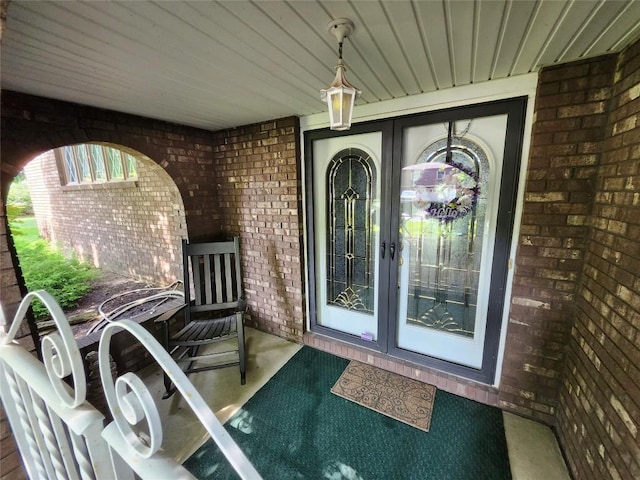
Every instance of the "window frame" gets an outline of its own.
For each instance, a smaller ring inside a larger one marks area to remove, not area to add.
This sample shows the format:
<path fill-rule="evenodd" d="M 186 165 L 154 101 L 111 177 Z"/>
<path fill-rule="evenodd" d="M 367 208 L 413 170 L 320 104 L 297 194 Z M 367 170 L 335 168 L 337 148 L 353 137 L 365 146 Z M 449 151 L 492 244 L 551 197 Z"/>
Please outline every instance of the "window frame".
<path fill-rule="evenodd" d="M 84 143 L 61 147 L 54 150 L 62 187 L 70 187 L 88 185 L 112 184 L 126 182 L 134 182 L 138 180 L 137 163 L 137 157 L 122 149 L 113 146 L 96 143 Z M 112 168 L 113 155 L 109 155 L 110 149 L 119 153 L 120 170 L 121 176 L 114 177 Z M 100 152 L 99 158 L 95 153 Z M 89 175 L 83 175 L 83 171 Z M 84 157 L 81 150 L 85 152 Z M 70 172 L 72 166 L 74 171 Z"/>

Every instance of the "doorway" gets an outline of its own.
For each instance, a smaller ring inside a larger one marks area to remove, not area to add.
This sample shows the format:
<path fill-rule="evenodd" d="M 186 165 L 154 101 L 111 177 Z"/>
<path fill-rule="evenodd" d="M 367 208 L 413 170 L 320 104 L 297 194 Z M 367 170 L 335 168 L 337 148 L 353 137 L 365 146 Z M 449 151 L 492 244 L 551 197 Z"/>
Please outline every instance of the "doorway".
<path fill-rule="evenodd" d="M 486 383 L 493 383 L 502 318 L 520 162 L 526 98 L 519 98 L 357 125 L 348 132 L 315 131 L 305 133 L 310 277 L 310 308 L 311 330 L 398 357 Z"/>

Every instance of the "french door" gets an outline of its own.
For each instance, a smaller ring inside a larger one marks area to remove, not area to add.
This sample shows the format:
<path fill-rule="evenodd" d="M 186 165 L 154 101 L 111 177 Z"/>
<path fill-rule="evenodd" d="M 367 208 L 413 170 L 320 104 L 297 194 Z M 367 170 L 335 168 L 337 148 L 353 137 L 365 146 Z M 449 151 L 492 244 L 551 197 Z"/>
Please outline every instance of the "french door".
<path fill-rule="evenodd" d="M 308 198 L 310 282 L 310 313 L 312 330 L 456 374 L 491 384 L 494 377 L 502 317 L 520 162 L 525 103 L 522 98 L 358 125 L 346 134 L 326 131 L 308 132 L 305 138 Z"/>
<path fill-rule="evenodd" d="M 380 333 L 385 331 L 384 325 L 379 329 L 380 283 L 380 258 L 377 254 L 380 244 L 380 212 L 383 174 L 382 169 L 382 130 L 358 134 L 352 132 L 350 136 L 336 136 L 318 139 L 312 143 L 313 177 L 317 179 L 313 187 L 313 204 L 318 206 L 314 211 L 314 235 L 313 262 L 315 266 L 315 325 L 338 336 L 362 339 L 383 349 L 384 345 L 380 344 Z"/>

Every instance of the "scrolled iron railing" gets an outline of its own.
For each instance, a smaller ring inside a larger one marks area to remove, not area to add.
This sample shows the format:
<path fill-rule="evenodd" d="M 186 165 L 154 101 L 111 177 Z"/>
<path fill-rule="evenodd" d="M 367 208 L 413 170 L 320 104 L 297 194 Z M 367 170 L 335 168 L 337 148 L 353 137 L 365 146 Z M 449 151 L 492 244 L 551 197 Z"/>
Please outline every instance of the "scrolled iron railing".
<path fill-rule="evenodd" d="M 0 395 L 28 476 L 34 479 L 80 479 L 84 480 L 119 479 L 194 479 L 193 475 L 162 450 L 162 423 L 152 396 L 142 380 L 134 373 L 129 372 L 115 379 L 112 375 L 109 352 L 113 336 L 121 332 L 130 334 L 146 349 L 171 380 L 242 480 L 262 478 L 215 416 L 202 397 L 179 367 L 151 334 L 140 325 L 130 320 L 119 320 L 105 326 L 99 344 L 99 369 L 104 391 L 113 421 L 105 427 L 105 417 L 86 401 L 87 385 L 83 363 L 69 323 L 56 301 L 46 291 L 35 291 L 25 296 L 8 331 L 4 313 L 0 307 L 0 323 L 3 327 L 0 337 Z M 30 304 L 37 298 L 47 307 L 57 329 L 42 339 L 42 362 L 14 340 Z"/>

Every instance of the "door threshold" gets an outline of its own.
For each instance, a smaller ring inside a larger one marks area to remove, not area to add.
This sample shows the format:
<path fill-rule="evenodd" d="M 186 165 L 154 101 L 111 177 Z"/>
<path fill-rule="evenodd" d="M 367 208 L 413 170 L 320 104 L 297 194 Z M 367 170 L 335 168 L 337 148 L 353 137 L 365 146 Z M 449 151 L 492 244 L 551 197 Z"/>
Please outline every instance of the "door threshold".
<path fill-rule="evenodd" d="M 426 383 L 433 385 L 444 391 L 488 405 L 499 407 L 499 392 L 497 388 L 405 360 L 390 356 L 368 348 L 353 344 L 314 332 L 305 332 L 303 336 L 304 344 L 322 351 L 350 360 L 355 360 Z"/>

